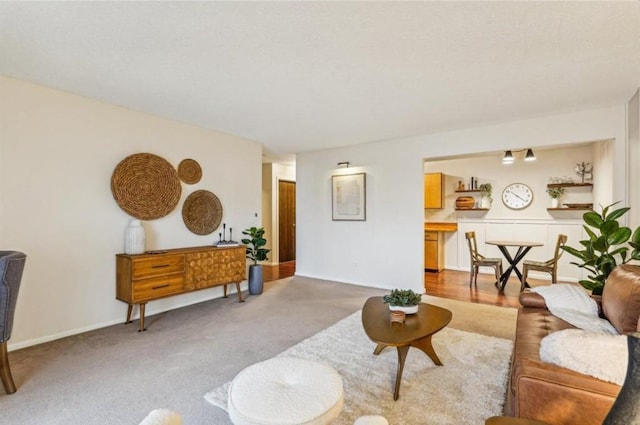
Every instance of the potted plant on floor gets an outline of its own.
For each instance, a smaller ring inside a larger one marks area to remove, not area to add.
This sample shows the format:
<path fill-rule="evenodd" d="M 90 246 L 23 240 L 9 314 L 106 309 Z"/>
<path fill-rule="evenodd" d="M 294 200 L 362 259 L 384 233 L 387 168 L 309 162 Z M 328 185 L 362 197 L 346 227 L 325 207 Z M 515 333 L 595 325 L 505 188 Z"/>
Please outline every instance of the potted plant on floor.
<path fill-rule="evenodd" d="M 252 295 L 262 294 L 263 289 L 264 280 L 263 277 L 263 270 L 262 265 L 258 264 L 259 261 L 264 261 L 268 260 L 268 254 L 271 250 L 263 248 L 266 245 L 267 241 L 264 237 L 265 230 L 262 228 L 251 227 L 243 231 L 242 234 L 250 237 L 242 239 L 242 243 L 246 245 L 246 257 L 254 262 L 249 268 L 249 276 L 248 280 L 249 292 Z"/>
<path fill-rule="evenodd" d="M 632 260 L 640 261 L 640 226 L 633 231 L 629 227 L 621 226 L 618 221 L 630 208 L 626 207 L 610 211 L 610 208 L 617 204 L 617 202 L 603 208 L 601 213 L 590 211 L 583 214 L 584 227 L 589 239 L 580 241 L 582 250 L 565 245 L 560 248 L 580 259 L 582 263 L 572 262 L 571 263 L 590 272 L 587 279 L 578 281 L 584 288 L 592 290 L 593 295 L 601 295 L 607 278 L 613 269 L 619 264 L 625 264 Z M 629 256 L 629 248 L 633 248 Z"/>
<path fill-rule="evenodd" d="M 390 294 L 383 296 L 383 302 L 389 304 L 390 311 L 401 311 L 407 314 L 413 314 L 418 311 L 418 307 L 421 302 L 421 295 L 416 293 L 410 289 L 405 290 L 401 289 L 393 289 Z"/>
<path fill-rule="evenodd" d="M 546 189 L 547 194 L 548 193 L 551 198 L 551 208 L 558 208 L 559 206 L 559 199 L 563 196 L 565 192 L 565 188 L 563 187 L 550 187 Z"/>

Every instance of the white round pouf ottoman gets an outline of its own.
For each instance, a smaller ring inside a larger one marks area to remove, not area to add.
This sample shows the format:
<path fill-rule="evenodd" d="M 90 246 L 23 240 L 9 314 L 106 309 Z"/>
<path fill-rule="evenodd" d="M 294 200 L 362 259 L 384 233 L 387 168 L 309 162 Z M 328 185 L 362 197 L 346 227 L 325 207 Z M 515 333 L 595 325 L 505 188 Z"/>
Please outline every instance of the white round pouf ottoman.
<path fill-rule="evenodd" d="M 343 386 L 341 377 L 331 366 L 315 361 L 290 357 L 277 357 L 247 367 L 236 376 L 230 386 L 228 396 L 228 410 L 231 421 L 236 425 L 326 425 L 340 414 L 343 404 Z"/>

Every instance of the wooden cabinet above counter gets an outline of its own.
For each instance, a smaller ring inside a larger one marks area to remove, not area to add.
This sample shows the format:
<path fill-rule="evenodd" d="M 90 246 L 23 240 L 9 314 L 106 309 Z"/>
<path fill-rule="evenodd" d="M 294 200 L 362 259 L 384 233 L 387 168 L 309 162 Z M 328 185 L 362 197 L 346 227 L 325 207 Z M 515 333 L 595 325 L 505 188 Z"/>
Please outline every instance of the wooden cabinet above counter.
<path fill-rule="evenodd" d="M 424 231 L 447 232 L 456 232 L 458 228 L 457 222 L 424 222 Z"/>
<path fill-rule="evenodd" d="M 424 209 L 440 209 L 444 208 L 444 175 L 441 173 L 428 173 L 424 175 Z"/>

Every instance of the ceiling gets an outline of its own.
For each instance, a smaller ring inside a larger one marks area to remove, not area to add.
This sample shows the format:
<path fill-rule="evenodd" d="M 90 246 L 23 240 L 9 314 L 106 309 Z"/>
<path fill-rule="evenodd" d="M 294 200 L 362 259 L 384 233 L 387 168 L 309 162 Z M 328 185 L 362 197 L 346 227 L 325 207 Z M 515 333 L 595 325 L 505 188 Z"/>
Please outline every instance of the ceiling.
<path fill-rule="evenodd" d="M 273 157 L 340 146 L 400 138 L 527 118 L 626 103 L 640 85 L 640 1 L 576 2 L 43 2 L 1 2 L 0 7 L 0 73 L 125 107 L 263 142 L 266 154 Z"/>

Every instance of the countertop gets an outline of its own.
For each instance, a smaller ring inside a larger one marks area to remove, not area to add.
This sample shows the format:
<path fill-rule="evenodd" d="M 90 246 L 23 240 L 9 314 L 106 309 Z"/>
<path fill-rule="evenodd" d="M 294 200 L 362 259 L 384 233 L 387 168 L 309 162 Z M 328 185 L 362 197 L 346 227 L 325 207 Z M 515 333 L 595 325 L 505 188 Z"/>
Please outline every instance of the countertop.
<path fill-rule="evenodd" d="M 424 231 L 450 232 L 456 232 L 458 227 L 456 222 L 424 222 Z"/>

